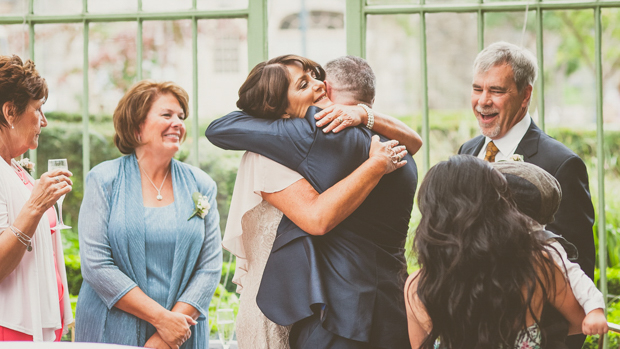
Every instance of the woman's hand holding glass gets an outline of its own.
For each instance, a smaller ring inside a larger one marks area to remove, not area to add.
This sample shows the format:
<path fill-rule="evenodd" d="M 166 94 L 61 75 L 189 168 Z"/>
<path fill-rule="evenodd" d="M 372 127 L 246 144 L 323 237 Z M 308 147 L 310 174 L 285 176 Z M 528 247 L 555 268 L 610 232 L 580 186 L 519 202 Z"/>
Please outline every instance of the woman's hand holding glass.
<path fill-rule="evenodd" d="M 191 334 L 190 326 L 198 324 L 191 316 L 180 313 L 169 311 L 163 317 L 159 318 L 158 322 L 153 324 L 164 341 L 173 349 L 178 349 L 186 340 L 190 338 Z"/>
<path fill-rule="evenodd" d="M 390 140 L 382 143 L 378 135 L 374 135 L 372 138 L 369 154 L 369 159 L 376 159 L 385 169 L 385 174 L 391 173 L 395 170 L 404 166 L 408 162 L 404 158 L 408 153 L 405 146 L 399 145 L 399 142 L 395 140 Z"/>
<path fill-rule="evenodd" d="M 71 191 L 73 183 L 70 178 L 72 175 L 71 171 L 58 169 L 44 173 L 41 175 L 40 179 L 36 180 L 30 197 L 29 204 L 32 209 L 42 214 L 55 204 L 59 199 L 61 197 Z"/>

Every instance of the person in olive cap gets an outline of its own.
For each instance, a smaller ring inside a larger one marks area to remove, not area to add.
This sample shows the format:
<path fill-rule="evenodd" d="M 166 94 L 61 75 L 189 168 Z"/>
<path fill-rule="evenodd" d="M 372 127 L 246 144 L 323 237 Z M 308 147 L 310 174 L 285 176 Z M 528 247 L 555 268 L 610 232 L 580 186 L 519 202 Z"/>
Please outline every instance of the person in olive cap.
<path fill-rule="evenodd" d="M 557 211 L 562 198 L 561 186 L 554 177 L 540 167 L 529 163 L 518 161 L 502 161 L 491 163 L 493 167 L 503 174 L 507 181 L 513 200 L 520 211 L 532 219 L 533 233 L 543 240 L 550 240 L 550 247 L 558 252 L 550 251 L 557 264 L 563 266 L 575 297 L 584 310 L 586 314 L 582 324 L 582 330 L 585 335 L 603 334 L 608 331 L 607 323 L 604 313 L 605 302 L 601 293 L 595 286 L 591 279 L 582 271 L 578 264 L 568 260 L 577 258 L 577 248 L 562 237 L 545 229 L 546 225 L 554 221 L 554 216 Z M 543 312 L 541 327 L 545 327 L 547 313 Z"/>

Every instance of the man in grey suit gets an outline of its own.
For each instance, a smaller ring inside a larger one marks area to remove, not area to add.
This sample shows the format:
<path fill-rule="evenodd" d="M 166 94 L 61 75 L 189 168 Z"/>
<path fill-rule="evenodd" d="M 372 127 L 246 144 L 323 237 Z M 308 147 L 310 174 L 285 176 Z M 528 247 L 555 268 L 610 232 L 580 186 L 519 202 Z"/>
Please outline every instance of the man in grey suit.
<path fill-rule="evenodd" d="M 474 63 L 474 74 L 471 98 L 472 107 L 482 134 L 463 144 L 459 150 L 459 154 L 470 154 L 491 162 L 507 159 L 515 155 L 523 155 L 523 160 L 541 167 L 555 177 L 561 185 L 562 193 L 562 200 L 554 222 L 547 225 L 548 230 L 562 236 L 577 247 L 579 255 L 577 261 L 587 275 L 593 279 L 595 259 L 595 252 L 593 235 L 594 211 L 589 191 L 588 176 L 585 164 L 575 153 L 559 142 L 549 136 L 536 126 L 528 113 L 528 109 L 538 69 L 536 59 L 532 53 L 518 46 L 504 42 L 498 42 L 489 46 L 478 54 Z M 570 348 L 581 348 L 585 336 L 570 336 L 566 342 Z"/>

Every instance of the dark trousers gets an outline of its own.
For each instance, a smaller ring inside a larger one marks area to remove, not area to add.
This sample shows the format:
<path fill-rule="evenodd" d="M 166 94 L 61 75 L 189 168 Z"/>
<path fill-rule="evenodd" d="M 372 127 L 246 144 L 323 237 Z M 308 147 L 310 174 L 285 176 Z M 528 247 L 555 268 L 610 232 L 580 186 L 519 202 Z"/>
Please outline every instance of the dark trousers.
<path fill-rule="evenodd" d="M 289 342 L 292 349 L 374 349 L 379 349 L 367 343 L 356 341 L 339 336 L 324 329 L 321 325 L 320 314 L 315 314 L 294 324 L 290 333 Z"/>

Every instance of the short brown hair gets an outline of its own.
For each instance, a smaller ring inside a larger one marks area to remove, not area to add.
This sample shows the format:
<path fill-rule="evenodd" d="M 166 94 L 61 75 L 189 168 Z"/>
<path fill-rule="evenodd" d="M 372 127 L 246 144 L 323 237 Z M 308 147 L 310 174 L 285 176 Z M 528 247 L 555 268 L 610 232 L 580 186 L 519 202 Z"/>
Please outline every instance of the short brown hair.
<path fill-rule="evenodd" d="M 8 121 L 1 108 L 5 103 L 10 102 L 15 116 L 18 117 L 24 113 L 31 100 L 40 100 L 48 97 L 48 87 L 45 79 L 41 77 L 35 67 L 35 64 L 29 59 L 24 62 L 16 55 L 8 56 L 0 55 L 0 127 L 9 127 Z"/>
<path fill-rule="evenodd" d="M 305 71 L 311 71 L 316 79 L 323 81 L 325 80 L 325 71 L 319 64 L 309 59 L 299 56 L 290 54 L 277 57 L 265 62 L 261 62 L 254 67 L 239 90 L 239 99 L 237 102 L 237 107 L 253 116 L 262 118 L 275 119 L 282 117 L 289 105 L 287 94 L 290 82 L 290 77 L 285 65 L 290 65 L 296 62 L 300 63 Z"/>
<path fill-rule="evenodd" d="M 157 82 L 150 80 L 142 80 L 131 87 L 120 100 L 113 114 L 113 120 L 115 131 L 114 140 L 115 144 L 121 153 L 126 154 L 130 154 L 134 152 L 135 148 L 141 145 L 138 135 L 148 113 L 157 97 L 168 93 L 175 96 L 184 112 L 185 118 L 189 117 L 188 103 L 189 99 L 188 93 L 181 87 L 173 82 Z"/>

